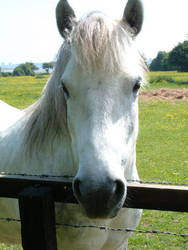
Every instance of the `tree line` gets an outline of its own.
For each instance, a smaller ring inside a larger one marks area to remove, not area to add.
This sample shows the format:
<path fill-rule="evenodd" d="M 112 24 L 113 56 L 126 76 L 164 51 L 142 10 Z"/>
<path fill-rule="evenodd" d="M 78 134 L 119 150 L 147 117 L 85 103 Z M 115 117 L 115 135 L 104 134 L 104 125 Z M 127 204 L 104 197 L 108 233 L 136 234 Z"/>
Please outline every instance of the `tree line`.
<path fill-rule="evenodd" d="M 156 58 L 154 58 L 149 66 L 150 71 L 169 71 L 174 70 L 184 72 L 188 72 L 188 41 L 183 41 L 185 42 L 180 43 L 169 52 L 161 51 L 159 51 Z M 21 64 L 16 67 L 12 73 L 8 72 L 1 72 L 1 67 L 0 70 L 0 76 L 10 76 L 8 75 L 17 76 L 33 76 L 35 75 L 35 71 L 39 69 L 32 63 L 26 62 L 25 64 Z M 54 64 L 54 62 L 50 62 L 48 63 L 42 63 L 42 68 L 47 72 L 45 73 L 49 73 L 49 70 L 53 68 Z"/>
<path fill-rule="evenodd" d="M 168 53 L 163 51 L 158 52 L 157 57 L 153 59 L 149 67 L 150 70 L 153 71 L 167 71 L 174 70 L 184 72 L 188 72 L 188 41 L 183 41 L 185 42 L 180 43 L 169 52 Z"/>
<path fill-rule="evenodd" d="M 35 75 L 35 71 L 39 69 L 35 64 L 29 62 L 25 62 L 27 63 L 21 64 L 16 67 L 15 68 L 12 73 L 10 72 L 1 72 L 1 68 L 0 71 L 0 76 L 33 76 Z M 42 67 L 46 72 L 48 74 L 50 69 L 52 69 L 54 65 L 54 62 L 50 62 L 48 63 L 44 63 L 43 62 Z"/>

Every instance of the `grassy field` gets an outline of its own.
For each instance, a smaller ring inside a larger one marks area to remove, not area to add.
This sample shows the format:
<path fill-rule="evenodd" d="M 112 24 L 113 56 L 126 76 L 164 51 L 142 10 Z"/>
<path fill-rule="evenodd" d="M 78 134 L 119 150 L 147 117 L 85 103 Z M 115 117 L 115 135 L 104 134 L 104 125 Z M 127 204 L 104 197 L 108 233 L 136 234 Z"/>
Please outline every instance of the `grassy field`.
<path fill-rule="evenodd" d="M 49 76 L 46 75 L 42 77 L 44 78 L 30 77 L 24 77 L 0 77 L 0 99 L 8 103 L 9 104 L 18 108 L 24 108 L 31 104 L 32 103 L 39 97 L 43 87 L 47 80 Z"/>
<path fill-rule="evenodd" d="M 141 179 L 150 180 L 174 182 L 183 183 L 188 182 L 188 119 L 188 102 L 178 102 L 174 103 L 162 102 L 144 103 L 143 101 L 140 105 L 140 129 L 137 147 L 137 163 L 139 174 Z M 157 230 L 181 233 L 188 233 L 188 214 L 184 213 L 149 211 L 145 210 L 139 229 L 152 230 Z M 170 250 L 175 249 L 188 249 L 188 238 L 184 238 L 160 235 L 135 235 L 129 240 L 129 250 L 140 250 L 145 249 L 149 250 L 160 249 Z"/>
<path fill-rule="evenodd" d="M 188 182 L 188 106 L 188 102 L 183 101 L 171 102 L 152 101 L 150 102 L 140 102 L 139 106 L 140 114 L 140 129 L 137 147 L 137 165 L 141 179 L 150 180 L 156 180 L 178 182 Z M 0 78 L 0 99 L 1 99 L 19 108 L 24 108 L 38 98 L 43 87 L 48 77 L 40 79 L 33 77 L 8 77 L 6 78 Z M 149 211 L 145 210 L 139 228 L 145 230 L 157 230 L 174 232 L 188 234 L 188 214 L 184 213 Z M 141 234 L 134 234 L 129 241 L 129 250 L 151 250 L 160 249 L 164 250 L 181 249 L 188 249 L 188 238 L 183 238 L 172 236 Z M 148 89 L 173 88 L 188 87 L 188 74 L 184 73 L 170 72 L 151 72 L 149 75 L 149 83 Z M 4 245 L 0 245 L 0 250 L 16 250 L 19 248 L 10 248 Z"/>
<path fill-rule="evenodd" d="M 162 71 L 164 72 L 149 72 L 147 76 L 147 79 L 149 83 L 146 87 L 146 88 L 150 89 L 169 88 L 188 88 L 188 73 L 172 71 L 166 72 Z"/>

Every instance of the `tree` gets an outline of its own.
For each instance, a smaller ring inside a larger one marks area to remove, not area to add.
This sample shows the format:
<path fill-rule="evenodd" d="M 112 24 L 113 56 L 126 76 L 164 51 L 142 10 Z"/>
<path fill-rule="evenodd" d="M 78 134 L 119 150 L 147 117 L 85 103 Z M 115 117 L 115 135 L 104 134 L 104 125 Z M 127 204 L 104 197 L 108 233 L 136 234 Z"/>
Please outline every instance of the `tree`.
<path fill-rule="evenodd" d="M 151 63 L 149 68 L 150 68 L 151 71 L 165 71 L 172 70 L 172 68 L 169 64 L 168 61 L 169 53 L 163 52 L 165 51 L 160 51 L 155 59 L 153 59 Z"/>
<path fill-rule="evenodd" d="M 158 54 L 156 58 L 154 58 L 150 66 L 150 70 L 153 71 L 160 71 L 175 70 L 179 71 L 188 72 L 188 41 L 184 41 L 183 43 L 179 43 L 173 50 L 168 53 L 161 51 Z"/>
<path fill-rule="evenodd" d="M 43 63 L 42 68 L 47 72 L 45 73 L 49 73 L 49 70 L 53 68 L 53 62 L 49 62 L 51 63 Z"/>
<path fill-rule="evenodd" d="M 28 62 L 25 63 L 26 66 L 31 68 L 33 71 L 38 70 L 38 68 L 35 64 Z"/>
<path fill-rule="evenodd" d="M 183 43 L 180 43 L 170 52 L 168 61 L 171 66 L 176 67 L 177 70 L 180 71 L 184 72 L 188 72 L 188 41 L 184 41 Z"/>
<path fill-rule="evenodd" d="M 13 72 L 13 76 L 24 76 L 25 74 L 25 73 L 21 66 L 17 66 L 14 70 Z"/>
<path fill-rule="evenodd" d="M 13 76 L 34 76 L 35 74 L 34 70 L 35 70 L 39 69 L 32 63 L 26 62 L 28 63 L 18 65 L 14 70 L 13 72 Z"/>

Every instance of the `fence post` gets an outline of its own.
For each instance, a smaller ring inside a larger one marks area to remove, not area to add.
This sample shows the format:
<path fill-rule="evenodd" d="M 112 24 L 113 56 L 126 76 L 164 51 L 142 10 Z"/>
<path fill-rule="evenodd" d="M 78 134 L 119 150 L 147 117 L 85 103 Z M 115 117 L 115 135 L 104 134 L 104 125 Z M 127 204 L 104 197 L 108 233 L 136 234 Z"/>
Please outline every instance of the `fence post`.
<path fill-rule="evenodd" d="M 43 250 L 57 250 L 56 232 L 55 215 L 55 211 L 53 197 L 51 188 L 45 187 L 30 187 L 25 189 L 19 195 L 19 203 L 21 223 L 22 245 L 24 250 L 34 250 L 38 249 Z"/>

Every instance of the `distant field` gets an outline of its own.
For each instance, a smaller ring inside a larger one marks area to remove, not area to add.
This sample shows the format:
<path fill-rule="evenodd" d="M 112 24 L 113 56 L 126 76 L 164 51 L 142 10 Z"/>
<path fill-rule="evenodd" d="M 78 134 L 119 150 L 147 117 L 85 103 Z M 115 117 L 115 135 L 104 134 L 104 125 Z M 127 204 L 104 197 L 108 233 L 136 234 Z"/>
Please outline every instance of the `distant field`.
<path fill-rule="evenodd" d="M 43 78 L 29 77 L 0 77 L 0 99 L 8 103 L 9 104 L 18 108 L 24 108 L 31 104 L 32 103 L 37 99 L 38 99 L 45 84 L 46 83 L 49 76 L 45 75 Z"/>
<path fill-rule="evenodd" d="M 179 72 L 173 71 L 166 72 L 162 71 L 164 72 L 149 72 L 147 76 L 147 79 L 150 84 L 145 88 L 147 88 L 151 89 L 168 88 L 188 88 L 188 73 L 183 72 Z"/>
<path fill-rule="evenodd" d="M 139 172 L 141 178 L 147 180 L 156 180 L 176 182 L 188 182 L 188 101 L 169 102 L 163 101 L 153 101 L 145 102 L 141 101 L 139 104 L 140 130 L 137 146 L 137 164 Z M 0 78 L 0 99 L 1 99 L 19 108 L 24 108 L 33 102 L 38 98 L 47 78 L 38 79 L 34 77 L 8 77 L 6 78 Z M 139 229 L 169 231 L 180 233 L 188 234 L 188 213 L 179 213 L 167 212 L 149 211 L 145 210 Z M 128 250 L 172 250 L 176 249 L 181 250 L 188 249 L 188 238 L 172 237 L 174 236 L 134 234 L 130 240 Z M 188 73 L 166 72 L 149 72 L 150 84 L 146 89 L 173 88 L 188 88 Z M 12 248 L 2 245 L 1 250 L 15 250 L 18 248 Z"/>

